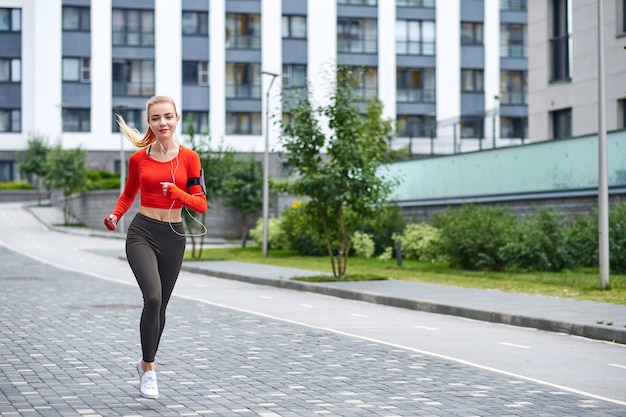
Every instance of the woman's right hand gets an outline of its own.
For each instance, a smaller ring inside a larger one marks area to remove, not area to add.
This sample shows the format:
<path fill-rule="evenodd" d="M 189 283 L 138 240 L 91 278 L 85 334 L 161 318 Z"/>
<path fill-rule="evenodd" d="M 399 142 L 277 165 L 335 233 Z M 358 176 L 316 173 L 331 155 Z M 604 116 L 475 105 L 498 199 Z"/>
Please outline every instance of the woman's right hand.
<path fill-rule="evenodd" d="M 116 229 L 118 221 L 118 217 L 115 214 L 111 214 L 104 218 L 104 222 L 105 226 L 107 229 L 112 231 Z"/>

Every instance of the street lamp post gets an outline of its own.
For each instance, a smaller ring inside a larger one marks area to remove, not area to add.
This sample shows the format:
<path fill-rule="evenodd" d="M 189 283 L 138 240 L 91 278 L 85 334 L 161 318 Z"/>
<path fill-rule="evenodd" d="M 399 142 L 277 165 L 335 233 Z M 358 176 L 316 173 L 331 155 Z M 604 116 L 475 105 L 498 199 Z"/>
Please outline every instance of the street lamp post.
<path fill-rule="evenodd" d="M 125 185 L 126 170 L 125 163 L 124 138 L 124 135 L 120 130 L 120 195 L 123 193 Z M 129 106 L 125 104 L 119 104 L 113 107 L 118 115 L 119 113 L 123 118 L 127 118 L 125 112 Z M 118 220 L 118 226 L 117 226 L 120 231 L 120 233 L 124 233 L 124 221 L 123 217 Z"/>
<path fill-rule="evenodd" d="M 605 117 L 605 101 L 604 62 L 603 19 L 603 0 L 597 0 L 598 46 L 598 135 L 599 171 L 598 194 L 599 250 L 599 265 L 600 285 L 601 289 L 607 289 L 609 285 L 609 270 L 610 266 L 609 253 L 609 222 L 608 218 L 609 214 L 608 189 L 607 166 L 607 155 Z"/>
<path fill-rule="evenodd" d="M 495 150 L 496 147 L 496 123 L 498 111 L 499 96 L 495 94 L 494 99 L 494 105 L 492 119 L 492 145 Z"/>
<path fill-rule="evenodd" d="M 264 160 L 263 196 L 263 232 L 262 253 L 263 257 L 267 257 L 268 247 L 269 207 L 269 125 L 270 93 L 277 74 L 265 71 L 262 71 L 261 74 L 268 75 L 272 77 L 266 93 L 266 120 L 265 137 Z"/>

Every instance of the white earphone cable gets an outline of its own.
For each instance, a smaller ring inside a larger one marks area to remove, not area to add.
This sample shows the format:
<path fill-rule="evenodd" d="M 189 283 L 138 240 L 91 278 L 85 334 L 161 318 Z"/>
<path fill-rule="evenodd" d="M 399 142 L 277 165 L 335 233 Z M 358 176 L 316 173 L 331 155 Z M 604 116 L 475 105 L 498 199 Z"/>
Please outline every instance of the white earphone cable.
<path fill-rule="evenodd" d="M 175 201 L 172 201 L 168 213 L 168 223 L 171 229 L 176 235 L 186 237 L 201 237 L 207 234 L 208 230 L 204 224 L 194 216 L 191 213 L 187 208 L 188 207 L 183 206 L 186 211 L 191 218 L 198 224 L 202 227 L 203 231 L 197 234 L 189 233 L 179 233 L 174 229 L 170 220 L 171 214 Z M 172 184 L 176 184 L 175 174 L 179 166 L 179 157 L 180 147 L 176 155 L 176 165 L 174 168 L 173 159 L 170 160 L 170 170 L 172 178 Z M 166 155 L 168 153 L 164 148 L 161 143 L 157 141 L 161 147 L 161 148 Z"/>

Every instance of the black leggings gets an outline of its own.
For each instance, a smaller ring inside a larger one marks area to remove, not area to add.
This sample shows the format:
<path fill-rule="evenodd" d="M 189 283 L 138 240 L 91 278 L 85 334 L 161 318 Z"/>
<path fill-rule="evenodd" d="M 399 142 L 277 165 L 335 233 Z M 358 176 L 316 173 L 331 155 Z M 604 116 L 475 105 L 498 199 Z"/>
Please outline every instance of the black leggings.
<path fill-rule="evenodd" d="M 186 240 L 184 236 L 177 235 L 172 228 L 182 235 L 184 231 L 182 222 L 170 223 L 156 220 L 138 213 L 133 220 L 128 230 L 126 242 L 126 253 L 128 261 L 142 292 L 144 304 L 140 324 L 140 337 L 144 362 L 154 362 L 156 353 L 165 324 L 165 311 L 181 268 L 185 247 Z"/>

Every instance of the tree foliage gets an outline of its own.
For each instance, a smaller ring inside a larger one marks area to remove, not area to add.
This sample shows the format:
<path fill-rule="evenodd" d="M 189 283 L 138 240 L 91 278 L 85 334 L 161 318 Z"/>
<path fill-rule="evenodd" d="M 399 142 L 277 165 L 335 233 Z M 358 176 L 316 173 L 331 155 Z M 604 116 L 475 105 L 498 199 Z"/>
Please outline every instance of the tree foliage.
<path fill-rule="evenodd" d="M 226 192 L 224 203 L 227 206 L 236 208 L 241 212 L 240 237 L 244 236 L 249 216 L 260 212 L 262 208 L 263 197 L 262 193 L 263 181 L 263 175 L 261 165 L 253 159 L 236 161 L 231 172 L 224 181 Z"/>
<path fill-rule="evenodd" d="M 49 149 L 46 138 L 39 134 L 30 134 L 29 136 L 27 149 L 18 154 L 17 161 L 20 169 L 22 173 L 34 175 L 35 187 L 37 189 L 38 205 L 41 205 L 41 191 L 42 179 L 46 173 L 46 162 Z"/>
<path fill-rule="evenodd" d="M 67 197 L 72 194 L 81 192 L 85 190 L 87 185 L 87 177 L 86 154 L 85 150 L 80 147 L 73 149 L 63 149 L 60 142 L 49 150 L 45 165 L 45 177 L 44 182 L 46 186 L 62 190 L 64 196 Z M 70 218 L 71 214 L 69 204 L 70 200 L 65 197 L 64 206 L 64 220 L 66 224 L 70 223 Z"/>
<path fill-rule="evenodd" d="M 387 160 L 393 127 L 391 120 L 382 118 L 383 103 L 376 98 L 365 101 L 365 115 L 361 111 L 361 101 L 353 95 L 350 83 L 352 73 L 348 68 L 339 67 L 337 73 L 337 83 L 327 106 L 316 107 L 308 96 L 301 99 L 290 109 L 292 119 L 283 125 L 283 142 L 286 160 L 299 176 L 290 185 L 290 191 L 294 194 L 308 197 L 312 223 L 318 227 L 326 238 L 326 248 L 331 261 L 332 272 L 336 277 L 343 278 L 346 273 L 348 259 L 350 222 L 358 222 L 375 215 L 385 202 L 395 181 L 381 174 L 380 166 Z M 351 216 L 346 216 L 346 208 L 350 209 Z"/>

